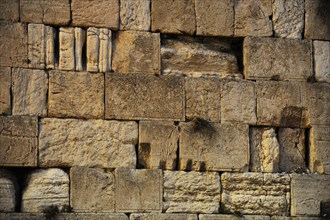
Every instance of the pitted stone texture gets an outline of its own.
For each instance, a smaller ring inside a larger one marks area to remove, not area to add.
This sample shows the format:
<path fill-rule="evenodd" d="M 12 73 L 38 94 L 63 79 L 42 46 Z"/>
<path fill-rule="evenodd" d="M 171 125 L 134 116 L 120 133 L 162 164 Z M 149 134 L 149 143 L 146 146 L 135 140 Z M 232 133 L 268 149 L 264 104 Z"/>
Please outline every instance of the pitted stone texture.
<path fill-rule="evenodd" d="M 176 214 L 164 213 L 148 213 L 144 214 L 140 213 L 134 213 L 130 215 L 130 220 L 198 220 L 197 214 L 182 214 L 174 213 Z"/>
<path fill-rule="evenodd" d="M 106 74 L 105 118 L 110 119 L 161 119 L 179 121 L 184 119 L 184 91 L 183 78 L 174 76 L 156 76 L 148 74 L 141 74 L 136 75 L 132 74 L 125 75 L 113 74 Z"/>
<path fill-rule="evenodd" d="M 320 41 L 313 41 L 314 55 L 314 59 L 315 77 L 318 82 L 319 81 L 330 83 L 330 42 Z"/>
<path fill-rule="evenodd" d="M 42 24 L 28 24 L 28 50 L 29 68 L 41 69 L 45 69 L 45 51 L 46 53 L 45 46 L 46 46 L 45 41 L 45 26 Z"/>
<path fill-rule="evenodd" d="M 13 115 L 24 115 L 43 116 L 47 116 L 47 100 L 48 82 L 48 78 L 47 73 L 43 70 L 12 68 L 12 91 L 13 95 L 12 104 L 13 106 L 12 111 Z"/>
<path fill-rule="evenodd" d="M 232 36 L 234 33 L 234 4 L 233 0 L 195 0 L 196 21 L 197 25 L 197 35 L 218 36 Z"/>
<path fill-rule="evenodd" d="M 180 134 L 180 152 L 179 150 L 180 157 L 179 170 L 198 170 L 202 171 L 206 170 L 217 171 L 244 171 L 247 169 L 249 162 L 249 145 L 248 140 L 249 130 L 247 124 L 211 123 L 197 120 L 195 122 L 181 123 L 180 126 L 181 133 Z"/>
<path fill-rule="evenodd" d="M 72 23 L 74 26 L 91 27 L 105 27 L 117 30 L 119 25 L 119 0 L 98 0 L 94 1 L 86 0 L 72 0 L 71 6 L 72 14 Z"/>
<path fill-rule="evenodd" d="M 222 197 L 222 202 L 224 209 L 233 212 L 238 212 L 242 214 L 263 215 L 281 215 L 289 216 L 290 196 L 290 176 L 286 174 L 250 173 L 224 173 L 221 175 Z"/>
<path fill-rule="evenodd" d="M 114 42 L 112 68 L 115 72 L 122 73 L 160 73 L 160 34 L 156 33 L 144 32 L 121 31 L 117 33 Z"/>
<path fill-rule="evenodd" d="M 271 219 L 270 216 L 262 215 L 241 215 L 243 216 L 225 214 L 200 214 L 199 216 L 199 220 L 241 220 L 239 219 L 246 220 L 269 220 Z M 288 220 L 290 220 L 289 218 Z"/>
<path fill-rule="evenodd" d="M 151 169 L 159 168 L 162 169 L 169 169 L 171 170 L 176 168 L 177 160 L 178 160 L 177 155 L 179 135 L 179 131 L 177 126 L 173 122 L 165 121 L 139 121 L 139 136 L 138 159 L 138 166 L 141 167 Z"/>
<path fill-rule="evenodd" d="M 273 0 L 273 22 L 275 34 L 276 37 L 302 39 L 302 34 L 304 27 L 304 0 L 295 0 L 291 1 L 279 0 Z"/>
<path fill-rule="evenodd" d="M 115 121 L 95 120 L 59 119 L 42 119 L 40 124 L 39 145 L 39 165 L 43 167 L 58 166 L 78 166 L 101 167 L 106 168 L 127 167 L 134 168 L 136 164 L 135 144 L 137 144 L 138 132 L 138 126 L 136 122 Z"/>
<path fill-rule="evenodd" d="M 272 27 L 272 22 L 270 18 L 269 18 L 272 14 L 272 0 L 248 0 L 250 1 L 244 0 L 235 0 L 235 36 L 272 36 L 273 32 Z"/>
<path fill-rule="evenodd" d="M 102 72 L 108 72 L 111 70 L 112 54 L 112 34 L 111 30 L 105 28 L 101 28 L 100 30 L 99 41 L 100 46 L 99 49 L 99 71 Z"/>
<path fill-rule="evenodd" d="M 47 220 L 44 214 L 40 213 L 0 213 L 0 219 L 9 220 Z"/>
<path fill-rule="evenodd" d="M 100 43 L 99 41 L 100 29 L 92 27 L 89 27 L 87 30 L 87 42 L 86 47 L 87 67 L 87 71 L 92 72 L 98 72 L 99 56 L 99 51 Z"/>
<path fill-rule="evenodd" d="M 118 168 L 115 170 L 116 186 L 115 194 L 116 208 L 116 212 L 161 212 L 162 208 L 162 186 L 163 184 L 162 171 L 157 169 L 139 170 L 122 168 Z"/>
<path fill-rule="evenodd" d="M 0 67 L 0 114 L 10 114 L 11 112 L 11 68 L 9 67 Z"/>
<path fill-rule="evenodd" d="M 0 20 L 6 20 L 14 22 L 17 22 L 19 19 L 19 8 L 20 0 L 0 0 Z"/>
<path fill-rule="evenodd" d="M 330 175 L 316 175 L 312 174 L 308 175 L 304 174 L 293 174 L 291 182 L 291 216 L 320 216 L 320 205 L 321 201 L 330 201 Z"/>
<path fill-rule="evenodd" d="M 55 28 L 54 28 L 50 26 L 45 26 L 45 54 L 46 52 L 45 57 L 46 69 L 54 69 L 55 67 L 55 44 L 56 32 Z"/>
<path fill-rule="evenodd" d="M 123 0 L 121 1 L 120 2 L 120 29 L 123 30 L 149 31 L 150 29 L 151 22 L 150 15 L 150 7 L 151 1 L 149 0 Z"/>
<path fill-rule="evenodd" d="M 104 74 L 100 73 L 94 74 L 86 72 L 74 72 L 54 71 L 50 71 L 49 76 L 49 82 L 48 111 L 50 117 L 65 117 L 88 118 L 103 118 L 104 114 Z"/>
<path fill-rule="evenodd" d="M 51 205 L 56 206 L 60 209 L 69 205 L 69 177 L 63 170 L 55 168 L 50 169 L 38 169 L 33 171 L 28 175 L 25 189 L 23 190 L 22 197 L 21 212 L 41 212 Z"/>
<path fill-rule="evenodd" d="M 0 212 L 14 212 L 16 207 L 18 190 L 17 178 L 8 171 L 3 169 L 0 169 Z"/>
<path fill-rule="evenodd" d="M 37 166 L 37 144 L 38 122 L 37 118 L 33 117 L 21 116 L 0 116 L 0 166 Z"/>
<path fill-rule="evenodd" d="M 75 28 L 69 27 L 61 27 L 59 30 L 59 69 L 64 70 L 75 70 Z"/>
<path fill-rule="evenodd" d="M 164 190 L 163 207 L 163 211 L 173 213 L 185 212 L 194 213 L 217 213 L 219 208 L 220 202 L 220 178 L 218 173 L 214 172 L 205 172 L 203 173 L 199 172 L 169 171 L 164 171 Z"/>
<path fill-rule="evenodd" d="M 70 179 L 71 183 L 70 194 L 70 203 L 75 212 L 114 212 L 114 207 L 115 203 L 114 199 L 115 181 L 114 176 L 111 172 L 107 172 L 101 169 L 92 168 L 84 167 L 74 167 L 70 169 Z"/>

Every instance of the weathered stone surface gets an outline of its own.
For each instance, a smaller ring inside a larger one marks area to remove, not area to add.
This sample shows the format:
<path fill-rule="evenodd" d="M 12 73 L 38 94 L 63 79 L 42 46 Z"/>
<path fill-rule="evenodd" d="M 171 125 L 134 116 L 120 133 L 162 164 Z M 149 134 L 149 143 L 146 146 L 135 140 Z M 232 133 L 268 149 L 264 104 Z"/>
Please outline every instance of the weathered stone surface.
<path fill-rule="evenodd" d="M 96 27 L 105 27 L 113 29 L 118 29 L 119 23 L 119 0 L 98 0 L 94 1 L 86 0 L 72 0 L 71 6 L 72 14 L 72 23 L 74 26 L 91 27 L 89 26 Z"/>
<path fill-rule="evenodd" d="M 105 118 L 112 119 L 169 119 L 177 121 L 184 120 L 184 90 L 183 79 L 182 77 L 168 76 L 156 76 L 147 74 L 135 75 L 131 74 L 127 75 L 111 74 L 106 74 Z"/>
<path fill-rule="evenodd" d="M 63 170 L 55 168 L 50 169 L 38 169 L 31 172 L 27 178 L 27 184 L 22 194 L 21 212 L 42 212 L 46 208 L 51 205 L 56 206 L 60 209 L 64 206 L 69 204 L 69 177 Z"/>
<path fill-rule="evenodd" d="M 29 68 L 44 69 L 45 67 L 45 26 L 42 24 L 28 24 L 28 50 Z"/>
<path fill-rule="evenodd" d="M 92 27 L 89 27 L 87 30 L 87 47 L 86 51 L 87 61 L 87 71 L 92 72 L 98 72 L 99 55 L 99 51 L 100 43 L 99 41 L 100 29 Z"/>
<path fill-rule="evenodd" d="M 38 123 L 37 118 L 33 117 L 21 116 L 0 116 L 0 166 L 37 166 L 37 141 Z"/>
<path fill-rule="evenodd" d="M 136 122 L 93 120 L 59 119 L 42 119 L 40 124 L 39 145 L 39 163 L 41 167 L 54 166 L 78 166 L 101 167 L 107 168 L 126 167 L 134 168 L 136 164 L 135 144 L 137 144 L 138 132 L 138 127 Z"/>
<path fill-rule="evenodd" d="M 85 46 L 86 40 L 86 32 L 84 29 L 77 27 L 75 29 L 75 65 L 76 71 L 83 71 L 83 65 L 82 61 L 83 57 L 83 47 Z"/>
<path fill-rule="evenodd" d="M 129 220 L 129 219 L 125 214 L 115 213 L 62 213 L 57 216 L 57 220 Z"/>
<path fill-rule="evenodd" d="M 199 172 L 169 171 L 164 171 L 164 190 L 163 207 L 163 211 L 168 212 L 208 213 L 217 213 L 219 208 L 220 202 L 220 178 L 218 173 L 214 172 L 207 172 L 203 173 Z"/>
<path fill-rule="evenodd" d="M 230 171 L 244 171 L 247 169 L 249 162 L 249 146 L 248 139 L 249 132 L 247 124 L 230 124 L 210 123 L 196 120 L 195 122 L 181 123 L 180 126 L 181 133 L 180 134 L 180 152 L 179 150 L 180 157 L 179 170 L 195 170 Z"/>
<path fill-rule="evenodd" d="M 123 30 L 130 30 L 145 31 L 149 31 L 151 22 L 150 19 L 150 0 L 122 0 L 124 1 L 120 1 L 120 29 Z"/>
<path fill-rule="evenodd" d="M 151 9 L 151 27 L 152 31 L 159 31 L 163 33 L 186 34 L 192 35 L 196 32 L 195 4 L 195 0 L 178 0 L 170 1 L 156 0 L 152 0 Z"/>
<path fill-rule="evenodd" d="M 242 214 L 265 215 L 282 215 L 289 216 L 290 196 L 290 178 L 288 174 L 252 173 L 223 173 L 221 176 L 222 196 L 222 200 L 221 200 L 225 210 L 232 212 L 238 212 Z"/>
<path fill-rule="evenodd" d="M 286 0 L 273 0 L 273 21 L 275 36 L 279 37 L 288 38 L 293 38 L 300 39 L 302 38 L 302 34 L 304 27 L 304 0 L 284 1 Z"/>
<path fill-rule="evenodd" d="M 301 215 L 310 216 L 320 216 L 320 205 L 322 201 L 330 200 L 330 175 L 316 175 L 310 174 L 312 175 L 300 174 L 293 174 L 291 182 L 291 216 L 297 216 Z"/>
<path fill-rule="evenodd" d="M 270 216 L 262 215 L 247 215 L 241 216 L 225 214 L 200 214 L 199 216 L 199 220 L 231 220 L 235 219 L 240 220 L 238 219 L 251 220 L 269 220 L 271 219 Z M 290 220 L 289 218 L 288 220 Z"/>
<path fill-rule="evenodd" d="M 163 183 L 161 170 L 152 169 L 146 170 L 139 170 L 122 168 L 118 168 L 115 170 L 116 186 L 115 194 L 116 208 L 116 212 L 161 212 L 162 208 L 162 185 Z"/>
<path fill-rule="evenodd" d="M 247 37 L 244 41 L 243 49 L 244 65 L 244 74 L 247 79 L 288 80 L 305 81 L 312 75 L 312 45 L 310 41 L 304 40 L 273 38 L 267 38 Z"/>
<path fill-rule="evenodd" d="M 0 20 L 9 20 L 7 21 L 17 22 L 19 19 L 19 7 L 20 1 L 18 0 L 0 0 Z"/>
<path fill-rule="evenodd" d="M 196 20 L 197 26 L 197 35 L 221 36 L 232 36 L 234 33 L 234 5 L 233 0 L 196 0 L 195 3 Z"/>
<path fill-rule="evenodd" d="M 46 52 L 45 56 L 46 69 L 54 69 L 55 67 L 55 39 L 56 31 L 53 27 L 47 26 L 45 26 L 45 44 Z"/>
<path fill-rule="evenodd" d="M 75 28 L 67 27 L 61 27 L 59 30 L 59 45 L 60 49 L 59 54 L 59 69 L 64 70 L 75 70 Z"/>
<path fill-rule="evenodd" d="M 94 74 L 86 72 L 71 72 L 57 71 L 50 71 L 49 78 L 48 114 L 52 117 L 66 117 L 89 118 L 103 118 L 104 112 L 104 77 L 103 73 Z"/>
<path fill-rule="evenodd" d="M 16 205 L 17 201 L 17 195 L 19 188 L 18 190 L 17 180 L 14 175 L 13 175 L 8 171 L 0 168 L 0 212 L 14 212 L 15 210 Z"/>
<path fill-rule="evenodd" d="M 27 33 L 27 25 L 22 23 L 10 23 L 0 22 L 0 66 L 23 67 L 27 67 L 28 60 Z"/>
<path fill-rule="evenodd" d="M 90 168 L 86 167 L 74 167 L 70 169 L 70 179 L 71 183 L 70 194 L 70 203 L 75 212 L 114 212 L 114 193 L 115 181 L 114 176 L 111 172 L 107 172 L 101 169 Z"/>
<path fill-rule="evenodd" d="M 99 50 L 99 71 L 102 72 L 108 72 L 111 70 L 112 50 L 112 34 L 111 30 L 105 29 L 106 28 L 102 28 L 100 29 L 99 42 L 100 45 Z"/>
<path fill-rule="evenodd" d="M 197 214 L 181 214 L 159 213 L 148 213 L 144 214 L 140 213 L 134 213 L 130 215 L 130 220 L 198 220 Z"/>
<path fill-rule="evenodd" d="M 330 42 L 320 41 L 313 41 L 314 55 L 314 60 L 315 76 L 316 80 L 325 82 L 330 83 Z"/>
<path fill-rule="evenodd" d="M 115 72 L 122 73 L 160 73 L 160 34 L 156 33 L 142 32 L 125 31 L 121 31 L 117 33 L 115 38 L 113 52 L 112 68 Z"/>
<path fill-rule="evenodd" d="M 48 78 L 47 73 L 43 70 L 28 69 L 16 68 L 12 68 L 12 82 L 13 104 L 12 113 L 15 115 L 24 115 L 43 116 L 47 116 L 47 100 L 48 82 Z"/>
<path fill-rule="evenodd" d="M 330 40 L 330 22 L 329 24 L 330 16 L 330 3 L 329 1 L 319 0 L 305 0 L 305 30 L 304 32 L 305 38 L 310 39 L 326 40 Z"/>
<path fill-rule="evenodd" d="M 0 219 L 9 220 L 47 220 L 44 214 L 38 213 L 0 213 Z"/>
<path fill-rule="evenodd" d="M 235 0 L 235 36 L 272 36 L 273 32 L 272 27 L 272 22 L 270 18 L 272 14 L 272 0 L 254 0 L 250 1 L 244 0 Z"/>
<path fill-rule="evenodd" d="M 0 114 L 10 114 L 11 112 L 11 91 L 10 93 L 11 87 L 11 68 L 9 67 L 0 67 Z"/>

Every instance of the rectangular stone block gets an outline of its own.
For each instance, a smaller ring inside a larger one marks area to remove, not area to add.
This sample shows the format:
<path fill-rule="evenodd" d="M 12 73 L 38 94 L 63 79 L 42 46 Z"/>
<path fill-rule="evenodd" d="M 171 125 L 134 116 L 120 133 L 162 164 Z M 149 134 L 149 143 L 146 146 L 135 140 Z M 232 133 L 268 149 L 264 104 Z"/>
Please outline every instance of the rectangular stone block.
<path fill-rule="evenodd" d="M 187 213 L 217 213 L 219 208 L 220 202 L 220 178 L 218 173 L 214 172 L 195 172 L 173 171 L 164 171 L 164 189 L 163 208 L 163 212 L 174 213 L 186 212 Z"/>
<path fill-rule="evenodd" d="M 69 27 L 61 27 L 59 30 L 59 69 L 64 70 L 75 70 L 75 28 Z"/>
<path fill-rule="evenodd" d="M 180 156 L 179 170 L 198 170 L 203 171 L 207 170 L 214 171 L 244 171 L 248 169 L 249 163 L 249 130 L 247 124 L 211 123 L 196 120 L 196 122 L 180 123 L 180 148 L 179 152 Z"/>
<path fill-rule="evenodd" d="M 37 150 L 38 122 L 37 118 L 33 117 L 21 116 L 0 116 L 0 166 L 37 166 Z"/>
<path fill-rule="evenodd" d="M 75 70 L 78 71 L 83 71 L 84 67 L 83 66 L 83 60 L 82 62 L 83 56 L 83 49 L 86 43 L 86 32 L 84 29 L 77 27 L 76 26 L 74 30 L 75 32 Z"/>
<path fill-rule="evenodd" d="M 56 31 L 53 27 L 47 26 L 45 26 L 45 47 L 46 52 L 45 57 L 46 69 L 55 69 L 55 41 Z"/>
<path fill-rule="evenodd" d="M 266 38 L 248 37 L 244 39 L 243 52 L 244 74 L 246 79 L 284 80 L 305 81 L 311 76 L 313 71 L 312 54 L 312 46 L 311 41 L 305 40 L 288 39 L 278 38 Z"/>
<path fill-rule="evenodd" d="M 183 79 L 182 77 L 168 76 L 156 76 L 147 74 L 135 75 L 131 74 L 127 75 L 111 74 L 106 74 L 105 118 L 110 119 L 163 119 L 167 120 L 170 119 L 176 121 L 184 120 L 184 90 Z"/>
<path fill-rule="evenodd" d="M 246 173 L 223 173 L 221 176 L 222 200 L 223 208 L 230 212 L 238 212 L 242 214 L 255 215 L 270 215 L 289 216 L 290 200 L 290 176 L 287 174 L 278 174 Z"/>
<path fill-rule="evenodd" d="M 67 167 L 78 166 L 101 167 L 106 168 L 127 167 L 134 168 L 136 165 L 136 161 L 135 144 L 137 144 L 138 132 L 138 126 L 136 122 L 115 121 L 95 120 L 60 119 L 42 119 L 40 124 L 39 145 L 39 165 L 42 167 L 66 166 Z"/>
<path fill-rule="evenodd" d="M 270 220 L 271 218 L 270 216 L 264 215 L 242 215 L 240 216 L 239 214 L 235 215 L 225 214 L 200 214 L 199 216 L 199 220 L 231 220 L 235 219 L 254 220 Z M 289 219 L 286 220 L 290 220 L 290 217 Z"/>
<path fill-rule="evenodd" d="M 50 117 L 65 117 L 88 118 L 104 118 L 104 74 L 100 73 L 94 74 L 86 72 L 68 72 L 55 70 L 51 70 L 49 76 L 48 112 Z"/>
<path fill-rule="evenodd" d="M 19 9 L 20 1 L 18 0 L 0 0 L 0 20 L 6 20 L 14 22 L 17 22 L 19 19 Z"/>
<path fill-rule="evenodd" d="M 9 67 L 0 67 L 0 114 L 11 114 L 11 68 Z"/>
<path fill-rule="evenodd" d="M 116 208 L 116 212 L 161 212 L 162 208 L 162 192 L 163 178 L 162 171 L 156 169 L 144 170 L 140 170 L 121 168 L 115 169 L 116 187 L 115 194 Z"/>
<path fill-rule="evenodd" d="M 100 41 L 99 42 L 100 29 L 92 27 L 89 27 L 87 30 L 87 43 L 86 47 L 87 67 L 87 71 L 92 72 L 98 72 L 99 57 L 99 53 Z"/>
<path fill-rule="evenodd" d="M 134 213 L 130 215 L 130 220 L 198 220 L 197 214 L 181 214 L 159 213 L 145 213 L 147 214 L 139 213 Z"/>
<path fill-rule="evenodd" d="M 111 30 L 105 29 L 106 28 L 102 28 L 100 29 L 99 42 L 100 45 L 99 50 L 99 64 L 98 64 L 100 73 L 101 72 L 108 72 L 111 70 L 112 54 L 112 34 Z"/>
<path fill-rule="evenodd" d="M 0 219 L 9 220 L 47 220 L 44 214 L 40 213 L 0 213 Z"/>
<path fill-rule="evenodd" d="M 0 201 L 0 212 L 15 212 L 15 209 L 18 202 L 18 184 L 16 176 L 10 171 L 5 169 L 0 168 L 0 196 L 1 194 Z"/>
<path fill-rule="evenodd" d="M 123 213 L 60 213 L 57 217 L 58 220 L 129 220 L 129 218 Z"/>
<path fill-rule="evenodd" d="M 315 74 L 315 79 L 318 81 L 330 83 L 330 42 L 322 41 L 313 41 L 314 68 Z"/>
<path fill-rule="evenodd" d="M 123 30 L 149 31 L 150 29 L 151 21 L 150 16 L 151 12 L 150 11 L 151 6 L 150 8 L 151 1 L 149 0 L 122 0 L 124 1 L 120 1 L 120 29 Z"/>
<path fill-rule="evenodd" d="M 45 69 L 45 26 L 42 24 L 28 24 L 28 50 L 29 68 L 44 69 Z"/>

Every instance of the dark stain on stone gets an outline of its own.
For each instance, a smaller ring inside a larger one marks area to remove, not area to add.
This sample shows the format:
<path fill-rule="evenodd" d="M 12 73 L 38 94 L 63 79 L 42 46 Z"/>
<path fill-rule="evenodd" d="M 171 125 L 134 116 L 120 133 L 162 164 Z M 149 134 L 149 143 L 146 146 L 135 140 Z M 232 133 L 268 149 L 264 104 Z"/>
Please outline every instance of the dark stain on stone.
<path fill-rule="evenodd" d="M 320 217 L 327 219 L 329 219 L 330 217 L 330 200 L 326 200 L 328 201 L 321 201 L 320 207 L 321 213 L 320 212 Z"/>
<path fill-rule="evenodd" d="M 199 171 L 201 172 L 205 172 L 206 170 L 206 163 L 203 161 L 200 162 Z"/>
<path fill-rule="evenodd" d="M 283 109 L 281 113 L 280 125 L 282 126 L 291 127 L 300 127 L 300 126 L 305 124 L 305 120 L 306 120 L 304 116 L 305 114 L 305 108 L 293 106 L 288 106 Z"/>
<path fill-rule="evenodd" d="M 150 143 L 140 143 L 139 149 L 138 152 L 138 168 L 148 168 L 147 165 L 148 167 L 150 157 L 151 149 Z"/>
<path fill-rule="evenodd" d="M 187 162 L 185 169 L 185 171 L 191 171 L 192 169 L 192 161 L 190 158 Z"/>

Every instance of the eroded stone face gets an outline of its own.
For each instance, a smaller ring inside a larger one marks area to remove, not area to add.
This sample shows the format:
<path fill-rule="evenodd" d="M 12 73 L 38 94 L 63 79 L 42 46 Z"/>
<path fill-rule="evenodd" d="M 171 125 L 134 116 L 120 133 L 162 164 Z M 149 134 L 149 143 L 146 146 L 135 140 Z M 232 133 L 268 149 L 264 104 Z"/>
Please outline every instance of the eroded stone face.
<path fill-rule="evenodd" d="M 314 55 L 314 63 L 315 77 L 317 81 L 325 82 L 330 83 L 330 42 L 320 41 L 313 41 Z"/>
<path fill-rule="evenodd" d="M 237 215 L 221 214 L 200 214 L 199 216 L 199 220 L 230 220 L 242 218 L 246 220 L 270 220 L 271 218 L 270 216 L 262 215 L 246 215 L 238 217 Z M 290 220 L 290 217 L 287 218 L 289 219 L 284 219 L 285 217 L 277 219 L 276 216 L 275 216 L 274 220 Z"/>
<path fill-rule="evenodd" d="M 1 0 L 0 9 L 0 20 L 6 20 L 14 22 L 17 22 L 19 19 L 19 7 L 20 1 L 18 0 Z"/>
<path fill-rule="evenodd" d="M 120 1 L 120 29 L 123 30 L 130 30 L 145 31 L 149 31 L 151 22 L 150 15 L 150 0 L 123 0 L 125 1 Z"/>
<path fill-rule="evenodd" d="M 75 29 L 71 27 L 61 27 L 59 30 L 59 69 L 64 70 L 75 70 Z"/>
<path fill-rule="evenodd" d="M 305 38 L 309 39 L 326 40 L 330 40 L 330 22 L 329 24 L 330 16 L 330 3 L 329 1 L 319 0 L 305 0 L 305 33 L 304 31 Z"/>
<path fill-rule="evenodd" d="M 164 213 L 145 213 L 147 214 L 139 213 L 134 213 L 130 215 L 130 220 L 198 220 L 197 214 L 182 214 L 174 213 L 176 214 Z"/>
<path fill-rule="evenodd" d="M 0 212 L 14 212 L 16 207 L 17 199 L 18 187 L 17 180 L 14 175 L 8 171 L 3 169 L 0 169 L 0 196 L 1 194 L 0 201 Z"/>
<path fill-rule="evenodd" d="M 0 114 L 10 114 L 11 112 L 11 92 L 10 94 L 11 86 L 11 68 L 9 67 L 0 67 Z"/>

